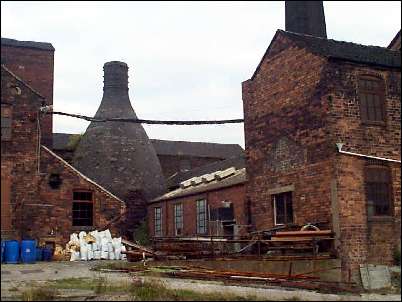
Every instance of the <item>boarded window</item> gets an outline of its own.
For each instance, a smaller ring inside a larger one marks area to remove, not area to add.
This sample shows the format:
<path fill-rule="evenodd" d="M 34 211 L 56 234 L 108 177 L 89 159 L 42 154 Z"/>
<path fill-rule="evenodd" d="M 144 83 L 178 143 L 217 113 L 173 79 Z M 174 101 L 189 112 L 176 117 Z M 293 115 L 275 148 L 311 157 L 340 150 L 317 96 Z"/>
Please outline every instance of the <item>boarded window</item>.
<path fill-rule="evenodd" d="M 391 215 L 390 199 L 391 181 L 389 168 L 384 166 L 366 166 L 365 181 L 366 197 L 368 209 L 368 216 L 384 216 Z"/>
<path fill-rule="evenodd" d="M 1 104 L 1 140 L 4 141 L 10 141 L 11 139 L 11 131 L 12 117 L 12 113 L 11 106 L 9 105 Z"/>
<path fill-rule="evenodd" d="M 362 77 L 359 81 L 359 93 L 360 107 L 361 119 L 365 122 L 385 122 L 385 86 L 383 80 L 377 78 L 371 77 Z"/>
<path fill-rule="evenodd" d="M 175 226 L 175 233 L 176 235 L 180 235 L 182 234 L 183 224 L 183 206 L 180 202 L 180 204 L 175 204 L 174 207 Z"/>
<path fill-rule="evenodd" d="M 293 223 L 293 213 L 292 196 L 292 192 L 284 192 L 286 193 L 282 193 L 273 195 L 274 218 L 275 225 L 277 225 Z"/>
<path fill-rule="evenodd" d="M 93 205 L 92 192 L 84 191 L 74 191 L 73 194 L 73 207 L 72 212 L 73 226 L 93 226 Z"/>
<path fill-rule="evenodd" d="M 196 206 L 197 204 L 197 233 L 200 234 L 206 234 L 207 230 L 207 215 L 206 200 L 198 200 Z"/>
<path fill-rule="evenodd" d="M 154 226 L 155 232 L 155 236 L 162 236 L 162 208 L 160 207 L 158 207 L 154 209 L 154 221 L 155 225 Z"/>

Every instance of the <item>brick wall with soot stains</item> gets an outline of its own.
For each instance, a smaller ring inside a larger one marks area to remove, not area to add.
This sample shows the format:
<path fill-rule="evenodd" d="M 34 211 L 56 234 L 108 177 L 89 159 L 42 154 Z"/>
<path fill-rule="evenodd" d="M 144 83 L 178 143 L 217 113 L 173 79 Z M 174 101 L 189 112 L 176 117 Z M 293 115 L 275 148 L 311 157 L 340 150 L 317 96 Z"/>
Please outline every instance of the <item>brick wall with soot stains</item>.
<path fill-rule="evenodd" d="M 54 50 L 48 50 L 23 47 L 17 47 L 6 45 L 1 45 L 1 64 L 3 64 L 15 74 L 46 98 L 45 99 L 46 105 L 53 105 L 53 94 L 54 72 Z M 41 130 L 42 136 L 42 143 L 47 146 L 52 147 L 52 115 L 48 115 L 43 118 Z"/>
<path fill-rule="evenodd" d="M 329 118 L 332 141 L 345 143 L 342 150 L 397 160 L 401 159 L 400 88 L 400 70 L 331 61 L 327 66 L 328 73 L 327 84 L 331 92 L 329 102 L 331 110 Z M 401 185 L 400 181 L 401 167 L 399 163 L 381 162 L 380 164 L 388 168 L 391 176 L 390 200 L 391 210 L 390 215 L 372 217 L 368 215 L 367 201 L 365 191 L 365 169 L 368 163 L 368 159 L 343 155 L 337 155 L 338 199 L 340 215 L 342 258 L 347 266 L 357 269 L 359 264 L 367 262 L 377 264 L 392 264 L 394 250 L 400 246 L 401 208 Z M 385 82 L 385 123 L 377 125 L 364 123 L 361 118 L 358 91 L 358 81 L 360 76 L 373 76 Z"/>
<path fill-rule="evenodd" d="M 348 280 L 350 270 L 356 278 L 359 263 L 391 263 L 393 250 L 396 245 L 400 245 L 400 164 L 389 164 L 392 174 L 392 217 L 368 221 L 364 181 L 364 159 L 337 154 L 335 143 L 342 141 L 348 151 L 391 158 L 400 160 L 400 71 L 346 64 L 317 57 L 282 37 L 272 46 L 270 54 L 261 65 L 254 79 L 243 82 L 243 92 L 247 165 L 249 180 L 247 195 L 251 202 L 254 226 L 259 230 L 273 227 L 272 191 L 285 187 L 293 186 L 293 202 L 294 222 L 301 224 L 313 221 L 329 221 L 329 227 L 336 231 L 339 255 L 342 261 L 343 280 Z M 362 125 L 356 89 L 356 73 L 379 73 L 386 82 L 386 103 L 387 121 L 384 127 Z"/>
<path fill-rule="evenodd" d="M 42 99 L 14 77 L 2 69 L 1 74 L 1 107 L 10 109 L 11 115 L 11 136 L 9 141 L 1 140 L 1 159 L 2 183 L 4 180 L 8 187 L 9 194 L 7 202 L 7 207 L 10 214 L 8 235 L 19 239 L 23 233 L 23 224 L 21 224 L 23 212 L 23 204 L 38 201 L 38 182 L 37 167 L 38 159 L 36 150 L 38 146 L 37 123 L 36 117 Z M 2 205 L 6 201 L 2 200 Z"/>

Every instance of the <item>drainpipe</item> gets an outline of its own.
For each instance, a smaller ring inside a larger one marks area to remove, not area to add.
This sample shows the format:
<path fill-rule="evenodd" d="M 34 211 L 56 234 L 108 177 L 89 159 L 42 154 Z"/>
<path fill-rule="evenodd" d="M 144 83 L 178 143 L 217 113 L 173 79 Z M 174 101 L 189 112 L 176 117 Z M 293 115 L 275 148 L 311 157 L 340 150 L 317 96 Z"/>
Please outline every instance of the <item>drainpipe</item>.
<path fill-rule="evenodd" d="M 345 143 L 336 143 L 339 153 L 345 154 L 362 157 L 370 158 L 378 160 L 387 161 L 392 162 L 401 163 L 401 160 L 397 160 L 385 158 L 368 155 L 361 154 L 352 152 L 344 151 L 343 152 L 342 148 L 344 144 Z"/>

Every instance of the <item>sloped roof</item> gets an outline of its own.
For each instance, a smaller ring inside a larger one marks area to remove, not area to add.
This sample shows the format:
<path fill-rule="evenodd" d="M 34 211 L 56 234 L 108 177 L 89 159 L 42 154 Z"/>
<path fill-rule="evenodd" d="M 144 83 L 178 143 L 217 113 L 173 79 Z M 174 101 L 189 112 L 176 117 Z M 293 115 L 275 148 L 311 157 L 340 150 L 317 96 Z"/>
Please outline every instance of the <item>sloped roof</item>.
<path fill-rule="evenodd" d="M 246 167 L 245 159 L 244 156 L 244 152 L 239 156 L 231 157 L 225 160 L 220 160 L 200 167 L 187 171 L 182 171 L 178 173 L 173 175 L 167 179 L 167 184 L 168 188 L 174 188 L 179 186 L 181 182 L 191 178 L 209 173 L 220 170 L 224 170 L 231 167 L 235 167 L 237 169 L 241 169 Z"/>
<path fill-rule="evenodd" d="M 38 96 L 43 99 L 45 99 L 45 97 L 43 96 L 28 84 L 26 82 L 16 75 L 11 71 L 3 64 L 1 64 L 1 69 L 9 74 L 34 93 Z"/>
<path fill-rule="evenodd" d="M 59 161 L 66 167 L 74 173 L 97 187 L 105 193 L 115 199 L 123 203 L 125 203 L 125 202 L 109 191 L 88 177 L 83 174 L 63 159 L 59 156 L 43 145 L 40 146 L 47 152 L 54 157 Z"/>
<path fill-rule="evenodd" d="M 261 61 L 253 75 L 252 78 L 254 78 L 266 56 L 267 56 L 272 45 L 278 35 L 283 35 L 295 42 L 299 47 L 303 47 L 320 56 L 339 59 L 347 61 L 356 62 L 371 65 L 375 65 L 393 68 L 401 68 L 401 55 L 399 51 L 394 51 L 384 47 L 363 45 L 350 42 L 339 41 L 303 34 L 280 30 L 277 31 Z"/>
<path fill-rule="evenodd" d="M 56 49 L 51 45 L 53 44 L 45 42 L 25 41 L 21 41 L 13 39 L 5 38 L 1 37 L 1 45 L 17 47 L 30 48 L 46 50 L 54 51 Z"/>
<path fill-rule="evenodd" d="M 399 29 L 399 31 L 395 36 L 390 43 L 387 48 L 390 49 L 392 49 L 393 48 L 395 44 L 399 43 L 399 47 L 400 46 L 401 36 L 401 32 Z"/>
<path fill-rule="evenodd" d="M 183 188 L 181 187 L 173 191 L 167 193 L 157 198 L 152 200 L 151 202 L 158 202 L 164 200 L 168 200 L 176 198 L 205 192 L 219 189 L 245 183 L 247 180 L 246 170 L 244 167 L 243 169 L 237 170 L 231 175 L 227 177 L 220 180 L 215 178 L 211 181 L 206 183 L 202 182 Z M 201 177 L 216 173 L 218 174 L 222 171 L 214 171 L 216 172 L 205 175 L 200 175 L 197 177 Z"/>
<path fill-rule="evenodd" d="M 210 143 L 196 142 L 174 141 L 151 139 L 151 142 L 155 150 L 158 155 L 168 155 L 175 156 L 179 155 L 203 157 L 210 157 L 214 158 L 225 159 L 241 155 L 244 151 L 240 145 L 234 144 L 226 144 Z M 78 134 L 58 133 L 53 133 L 53 150 L 66 150 L 71 136 Z"/>
<path fill-rule="evenodd" d="M 240 155 L 243 151 L 242 147 L 237 144 L 228 144 L 210 143 L 200 142 L 178 141 L 161 140 L 155 139 L 150 139 L 158 155 L 174 155 L 172 156 L 182 155 L 202 157 L 208 157 L 225 159 L 233 156 Z"/>

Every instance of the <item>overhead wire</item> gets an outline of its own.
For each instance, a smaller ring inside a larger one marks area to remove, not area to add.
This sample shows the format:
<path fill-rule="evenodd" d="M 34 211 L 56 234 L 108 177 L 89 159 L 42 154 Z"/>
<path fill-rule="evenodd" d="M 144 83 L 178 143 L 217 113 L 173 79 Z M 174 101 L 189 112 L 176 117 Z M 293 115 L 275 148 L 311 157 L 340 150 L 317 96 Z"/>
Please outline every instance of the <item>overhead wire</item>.
<path fill-rule="evenodd" d="M 92 122 L 127 122 L 141 124 L 149 124 L 172 125 L 203 125 L 224 124 L 243 123 L 245 119 L 238 119 L 216 120 L 195 120 L 191 121 L 175 120 L 157 120 L 126 118 L 96 118 L 83 115 L 67 113 L 63 112 L 55 111 L 44 111 L 45 114 L 49 114 L 58 115 L 68 116 L 81 119 Z"/>

